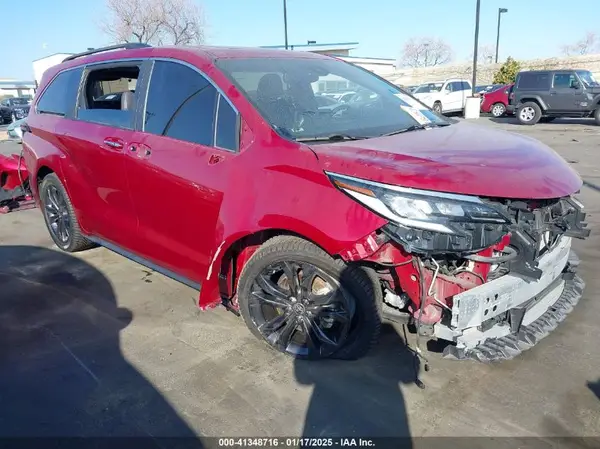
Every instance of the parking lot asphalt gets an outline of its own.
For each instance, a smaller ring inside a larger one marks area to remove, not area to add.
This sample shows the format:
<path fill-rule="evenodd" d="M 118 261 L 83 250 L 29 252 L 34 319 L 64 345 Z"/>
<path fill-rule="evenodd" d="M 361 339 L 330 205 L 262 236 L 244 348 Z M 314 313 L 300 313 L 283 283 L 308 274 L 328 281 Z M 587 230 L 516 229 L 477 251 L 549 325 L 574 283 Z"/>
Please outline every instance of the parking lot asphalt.
<path fill-rule="evenodd" d="M 585 120 L 562 120 L 530 127 L 516 125 L 513 119 L 480 119 L 474 122 L 481 127 L 490 126 L 531 136 L 551 146 L 579 172 L 586 183 L 579 198 L 586 205 L 592 234 L 588 240 L 573 242 L 582 261 L 580 271 L 587 284 L 583 299 L 565 321 L 543 341 L 514 360 L 495 365 L 443 360 L 435 353 L 428 353 L 431 370 L 419 374 L 426 388 L 421 390 L 415 383 L 414 360 L 407 348 L 402 328 L 386 327 L 381 342 L 367 358 L 354 362 L 302 363 L 274 352 L 251 336 L 240 319 L 222 309 L 202 312 L 195 308 L 196 292 L 100 247 L 74 256 L 58 252 L 48 236 L 39 209 L 0 215 L 0 331 L 3 335 L 0 356 L 0 436 L 200 436 L 460 436 L 600 436 L 600 356 L 598 331 L 600 315 L 600 128 Z M 18 152 L 20 147 L 13 143 L 0 143 L 2 153 Z M 414 348 L 414 336 L 407 335 L 408 344 Z"/>

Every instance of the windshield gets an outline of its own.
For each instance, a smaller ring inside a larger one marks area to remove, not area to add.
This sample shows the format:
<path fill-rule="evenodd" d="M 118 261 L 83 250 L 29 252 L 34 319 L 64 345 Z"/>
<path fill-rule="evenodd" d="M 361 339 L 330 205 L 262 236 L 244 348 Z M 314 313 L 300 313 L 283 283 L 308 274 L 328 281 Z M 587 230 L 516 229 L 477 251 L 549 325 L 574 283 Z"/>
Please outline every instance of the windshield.
<path fill-rule="evenodd" d="M 334 135 L 373 137 L 410 127 L 416 124 L 440 124 L 446 122 L 399 88 L 358 67 L 336 59 L 296 58 L 276 58 L 222 59 L 216 63 L 247 97 L 266 120 L 283 136 L 294 139 L 316 138 Z M 332 104 L 324 104 L 316 100 L 322 94 L 336 101 Z M 348 91 L 356 94 L 343 96 Z"/>
<path fill-rule="evenodd" d="M 27 105 L 28 103 L 28 99 L 24 98 L 14 98 L 9 100 L 12 105 Z"/>
<path fill-rule="evenodd" d="M 430 83 L 426 84 L 423 84 L 417 87 L 413 92 L 414 93 L 425 93 L 440 92 L 442 88 L 443 84 L 444 83 Z"/>
<path fill-rule="evenodd" d="M 582 81 L 584 83 L 585 87 L 596 87 L 600 86 L 600 85 L 595 79 L 591 72 L 587 71 L 577 71 L 577 73 Z"/>

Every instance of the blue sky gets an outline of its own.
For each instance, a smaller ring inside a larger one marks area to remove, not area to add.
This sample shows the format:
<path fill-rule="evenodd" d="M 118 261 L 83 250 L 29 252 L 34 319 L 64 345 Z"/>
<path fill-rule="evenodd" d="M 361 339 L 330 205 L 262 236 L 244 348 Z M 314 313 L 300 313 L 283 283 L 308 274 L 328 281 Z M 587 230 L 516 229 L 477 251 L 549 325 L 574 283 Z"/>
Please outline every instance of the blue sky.
<path fill-rule="evenodd" d="M 456 60 L 465 60 L 472 53 L 474 29 L 475 0 L 431 0 L 427 1 L 395 0 L 288 0 L 288 34 L 290 43 L 304 44 L 309 39 L 321 43 L 358 41 L 360 45 L 353 55 L 397 58 L 404 42 L 413 36 L 430 36 L 441 37 L 453 47 Z M 109 43 L 107 37 L 98 30 L 97 23 L 104 10 L 102 0 L 29 0 L 26 15 L 12 14 L 3 20 L 2 34 L 5 38 L 0 48 L 0 78 L 33 79 L 31 61 L 53 53 L 83 51 L 88 47 L 98 47 Z M 597 20 L 600 15 L 600 0 L 582 0 L 579 4 L 556 0 L 482 0 L 480 34 L 480 44 L 495 44 L 498 7 L 508 8 L 508 13 L 503 15 L 500 51 L 501 60 L 510 55 L 517 58 L 551 57 L 559 54 L 560 46 L 578 41 L 587 31 L 600 32 Z M 204 8 L 208 24 L 208 43 L 214 45 L 235 45 L 250 46 L 283 44 L 282 0 L 197 0 Z M 11 0 L 0 0 L 1 10 L 6 11 Z"/>

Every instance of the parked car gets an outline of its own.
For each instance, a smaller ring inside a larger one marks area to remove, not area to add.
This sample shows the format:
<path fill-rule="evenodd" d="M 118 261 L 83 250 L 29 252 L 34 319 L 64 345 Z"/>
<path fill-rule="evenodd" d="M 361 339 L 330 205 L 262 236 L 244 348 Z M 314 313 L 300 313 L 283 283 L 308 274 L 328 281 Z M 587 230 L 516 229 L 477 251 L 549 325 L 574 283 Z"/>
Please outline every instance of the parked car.
<path fill-rule="evenodd" d="M 443 81 L 424 83 L 412 92 L 413 96 L 430 107 L 438 114 L 461 111 L 465 109 L 466 100 L 472 93 L 472 88 L 469 80 L 455 79 L 448 79 Z"/>
<path fill-rule="evenodd" d="M 504 86 L 503 84 L 490 84 L 488 85 L 484 85 L 476 86 L 475 91 L 475 93 L 486 93 L 494 91 Z"/>
<path fill-rule="evenodd" d="M 514 111 L 520 123 L 526 125 L 533 125 L 541 121 L 551 121 L 558 117 L 593 117 L 600 126 L 600 85 L 596 80 L 591 72 L 587 70 L 566 70 L 521 71 L 517 76 L 508 107 L 508 111 Z"/>
<path fill-rule="evenodd" d="M 23 118 L 28 115 L 30 106 L 29 105 L 30 99 L 22 97 L 17 97 L 13 98 L 8 98 L 0 101 L 0 120 L 3 124 L 7 123 L 11 123 L 15 121 Z"/>
<path fill-rule="evenodd" d="M 10 124 L 7 128 L 7 135 L 9 139 L 18 142 L 16 143 L 21 143 L 22 139 L 22 135 L 21 124 L 25 123 L 25 118 L 16 121 Z"/>
<path fill-rule="evenodd" d="M 495 117 L 500 117 L 506 114 L 507 110 L 509 92 L 513 84 L 501 85 L 501 87 L 495 90 L 483 94 L 480 109 L 482 113 L 491 113 Z"/>
<path fill-rule="evenodd" d="M 126 44 L 77 54 L 46 71 L 24 129 L 23 150 L 32 190 L 54 243 L 65 252 L 81 251 L 98 244 L 199 290 L 199 305 L 203 310 L 221 305 L 241 316 L 254 335 L 281 352 L 300 358 L 355 358 L 363 356 L 377 339 L 382 321 L 415 324 L 420 336 L 449 341 L 443 355 L 458 359 L 497 360 L 511 358 L 535 344 L 562 321 L 582 295 L 583 281 L 575 274 L 577 259 L 571 251 L 571 237 L 587 238 L 582 204 L 573 196 L 583 185 L 575 171 L 553 151 L 535 139 L 463 122 L 452 124 L 392 84 L 370 72 L 326 55 L 248 48 L 188 47 L 151 47 L 141 44 Z M 329 115 L 317 115 L 311 84 L 335 76 L 377 96 L 377 102 L 349 104 Z M 119 109 L 108 109 L 90 94 L 119 78 L 140 79 L 142 88 L 121 94 Z"/>

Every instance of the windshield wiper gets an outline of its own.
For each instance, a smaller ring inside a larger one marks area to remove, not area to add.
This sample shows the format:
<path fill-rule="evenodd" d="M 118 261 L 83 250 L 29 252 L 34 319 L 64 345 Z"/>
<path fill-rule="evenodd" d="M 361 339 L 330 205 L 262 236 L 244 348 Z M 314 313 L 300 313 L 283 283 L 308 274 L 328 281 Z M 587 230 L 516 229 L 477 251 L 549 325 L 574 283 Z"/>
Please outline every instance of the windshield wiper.
<path fill-rule="evenodd" d="M 304 137 L 296 138 L 296 141 L 301 142 L 327 141 L 338 142 L 336 141 L 353 140 L 362 140 L 370 138 L 365 136 L 354 136 L 346 134 L 331 134 L 333 135 L 326 136 Z"/>
<path fill-rule="evenodd" d="M 422 130 L 435 127 L 442 127 L 449 126 L 451 123 L 430 123 L 425 125 L 419 124 L 412 125 L 406 128 L 405 128 L 381 135 L 382 136 L 390 136 L 399 134 L 418 130 Z"/>

